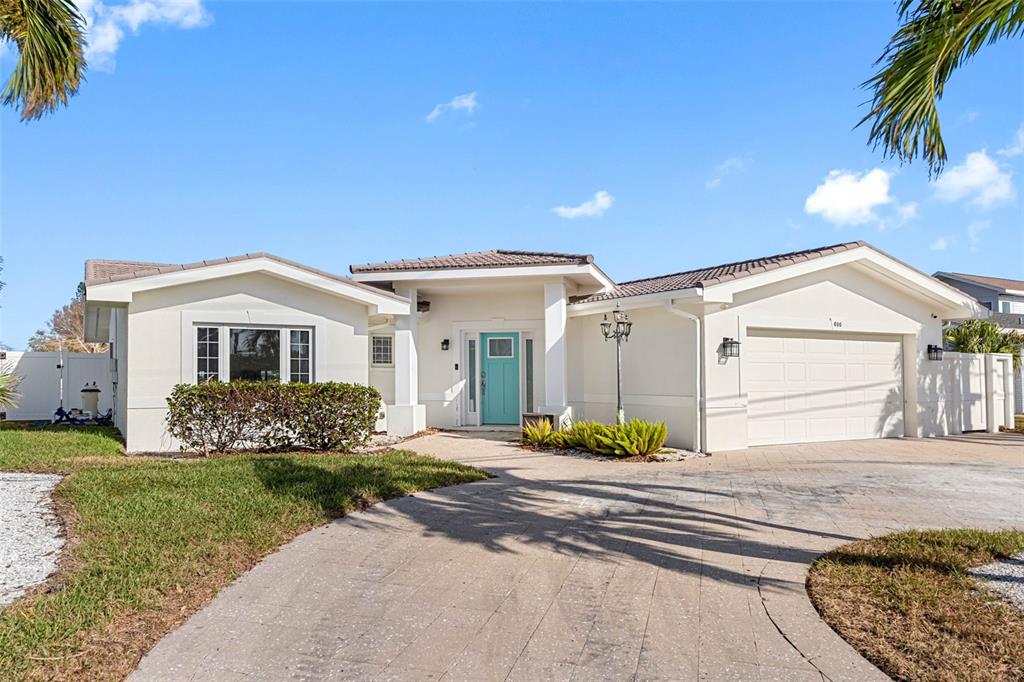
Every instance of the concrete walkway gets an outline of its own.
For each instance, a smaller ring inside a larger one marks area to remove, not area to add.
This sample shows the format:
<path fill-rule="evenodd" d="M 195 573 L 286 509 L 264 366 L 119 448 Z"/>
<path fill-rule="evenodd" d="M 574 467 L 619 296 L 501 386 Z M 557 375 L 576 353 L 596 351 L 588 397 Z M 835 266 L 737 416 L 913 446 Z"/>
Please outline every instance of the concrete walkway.
<path fill-rule="evenodd" d="M 680 463 L 632 464 L 537 454 L 476 434 L 440 434 L 409 442 L 417 451 L 470 463 L 497 474 L 491 481 L 448 488 L 384 503 L 303 535 L 267 559 L 219 595 L 214 602 L 160 642 L 142 662 L 132 680 L 316 679 L 321 680 L 870 680 L 887 678 L 850 648 L 819 619 L 803 590 L 807 566 L 824 550 L 846 542 L 907 527 L 1024 527 L 1024 439 L 1010 435 L 937 440 L 888 440 L 762 448 Z"/>

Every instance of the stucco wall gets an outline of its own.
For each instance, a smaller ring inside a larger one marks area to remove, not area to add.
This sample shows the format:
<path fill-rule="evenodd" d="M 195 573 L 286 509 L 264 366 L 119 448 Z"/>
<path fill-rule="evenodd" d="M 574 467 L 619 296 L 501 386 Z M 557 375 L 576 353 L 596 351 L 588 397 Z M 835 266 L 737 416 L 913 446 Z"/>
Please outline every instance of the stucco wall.
<path fill-rule="evenodd" d="M 308 326 L 313 328 L 314 380 L 368 383 L 367 306 L 303 287 L 266 274 L 253 273 L 137 293 L 127 311 L 128 353 L 127 371 L 122 373 L 122 381 L 127 378 L 127 449 L 132 452 L 174 450 L 178 446 L 165 430 L 166 398 L 175 384 L 194 381 L 194 350 L 191 346 L 191 328 L 198 323 L 248 324 L 274 326 Z"/>
<path fill-rule="evenodd" d="M 668 444 L 673 447 L 694 448 L 695 376 L 695 340 L 693 324 L 658 307 L 628 311 L 633 324 L 628 342 L 622 345 L 623 400 L 625 416 L 665 422 L 669 432 Z M 604 340 L 600 330 L 601 314 L 569 318 L 569 400 L 575 418 L 614 422 L 616 406 L 616 379 L 615 342 Z"/>
<path fill-rule="evenodd" d="M 522 287 L 446 294 L 426 293 L 420 296 L 430 301 L 430 310 L 419 314 L 418 323 L 419 383 L 420 402 L 426 405 L 427 425 L 443 428 L 456 426 L 459 420 L 459 411 L 466 387 L 459 378 L 461 371 L 455 371 L 455 363 L 461 363 L 460 331 L 508 331 L 531 332 L 534 340 L 534 402 L 538 405 L 543 402 L 544 381 L 543 286 L 536 283 Z M 449 338 L 450 350 L 441 351 L 441 341 Z"/>
<path fill-rule="evenodd" d="M 737 294 L 731 307 L 707 314 L 705 318 L 706 347 L 707 449 L 712 452 L 747 447 L 746 411 L 747 401 L 743 380 L 743 355 L 720 362 L 718 351 L 723 337 L 736 338 L 744 342 L 747 328 L 805 329 L 823 332 L 878 333 L 899 335 L 903 338 L 904 416 L 906 435 L 939 435 L 947 432 L 943 400 L 944 391 L 941 364 L 927 361 L 926 350 L 928 344 L 941 344 L 941 317 L 938 310 L 901 292 L 900 288 L 861 271 L 855 266 L 841 266 Z"/>

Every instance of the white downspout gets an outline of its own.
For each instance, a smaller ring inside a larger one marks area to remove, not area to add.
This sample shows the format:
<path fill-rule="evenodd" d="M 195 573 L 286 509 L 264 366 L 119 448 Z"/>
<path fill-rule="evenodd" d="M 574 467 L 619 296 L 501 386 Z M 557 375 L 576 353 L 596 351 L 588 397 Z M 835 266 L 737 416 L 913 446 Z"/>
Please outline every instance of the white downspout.
<path fill-rule="evenodd" d="M 694 370 L 695 383 L 694 387 L 695 407 L 694 432 L 695 436 L 696 450 L 702 454 L 705 450 L 703 432 L 701 427 L 703 419 L 703 399 L 701 389 L 703 382 L 704 359 L 703 346 L 703 340 L 700 317 L 674 307 L 673 302 L 669 299 L 665 304 L 666 309 L 671 313 L 684 318 L 693 322 L 695 331 L 695 346 L 696 362 Z"/>

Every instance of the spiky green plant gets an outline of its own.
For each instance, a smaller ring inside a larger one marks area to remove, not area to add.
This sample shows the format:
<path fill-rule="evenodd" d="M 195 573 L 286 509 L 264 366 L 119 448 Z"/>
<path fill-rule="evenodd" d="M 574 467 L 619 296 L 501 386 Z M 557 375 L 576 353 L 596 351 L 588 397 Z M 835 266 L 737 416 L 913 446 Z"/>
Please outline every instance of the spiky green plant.
<path fill-rule="evenodd" d="M 940 173 L 947 158 L 946 148 L 941 133 L 937 103 L 954 71 L 966 63 L 984 46 L 1005 38 L 1018 38 L 1024 33 L 1024 0 L 896 0 L 901 25 L 876 63 L 883 65 L 879 72 L 862 85 L 873 93 L 870 111 L 857 125 L 871 121 L 869 143 L 882 147 L 886 154 L 908 162 L 919 156 L 925 159 L 932 175 Z"/>
<path fill-rule="evenodd" d="M 20 382 L 20 378 L 12 373 L 5 372 L 0 374 L 0 408 L 13 407 L 21 397 L 20 393 L 17 391 L 17 387 Z"/>
<path fill-rule="evenodd" d="M 14 43 L 19 53 L 19 58 L 1 96 L 4 104 L 19 108 L 22 120 L 37 119 L 63 105 L 77 92 L 85 70 L 84 47 L 84 18 L 71 0 L 0 0 L 0 40 Z"/>
<path fill-rule="evenodd" d="M 538 419 L 527 423 L 522 430 L 523 441 L 535 447 L 543 448 L 556 446 L 556 441 L 562 440 L 557 437 L 558 432 L 553 429 L 551 422 L 545 419 Z"/>
<path fill-rule="evenodd" d="M 667 437 L 667 426 L 661 422 L 650 422 L 635 418 L 624 423 L 607 426 L 605 432 L 597 435 L 598 441 L 612 454 L 619 456 L 649 457 L 661 450 Z"/>
<path fill-rule="evenodd" d="M 994 323 L 984 320 L 965 320 L 957 326 L 948 328 L 944 334 L 945 341 L 949 343 L 955 351 L 967 353 L 1008 353 L 1013 355 L 1013 364 L 1015 369 L 1021 369 L 1021 356 L 1024 345 L 1024 335 L 1012 330 L 1003 331 Z"/>

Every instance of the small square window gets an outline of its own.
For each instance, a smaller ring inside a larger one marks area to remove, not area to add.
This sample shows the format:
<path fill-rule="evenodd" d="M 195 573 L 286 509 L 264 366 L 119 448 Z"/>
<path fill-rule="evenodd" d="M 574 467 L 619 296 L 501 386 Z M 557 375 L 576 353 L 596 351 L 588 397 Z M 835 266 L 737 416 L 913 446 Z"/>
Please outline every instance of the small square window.
<path fill-rule="evenodd" d="M 488 358 L 513 358 L 513 339 L 510 337 L 496 337 L 488 339 Z"/>
<path fill-rule="evenodd" d="M 375 366 L 389 366 L 393 365 L 393 337 L 389 336 L 373 336 L 371 340 L 371 364 Z"/>

